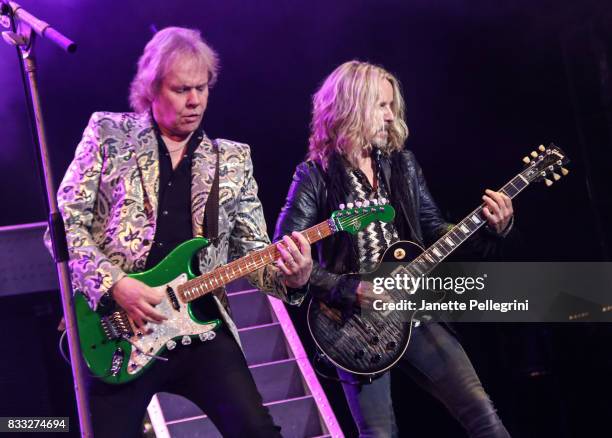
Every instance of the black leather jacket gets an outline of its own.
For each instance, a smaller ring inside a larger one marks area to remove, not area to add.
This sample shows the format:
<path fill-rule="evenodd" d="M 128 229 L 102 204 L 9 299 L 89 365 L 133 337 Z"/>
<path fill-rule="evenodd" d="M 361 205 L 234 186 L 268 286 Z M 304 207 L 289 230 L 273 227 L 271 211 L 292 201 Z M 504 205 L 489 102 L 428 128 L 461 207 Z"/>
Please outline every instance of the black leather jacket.
<path fill-rule="evenodd" d="M 394 205 L 397 215 L 395 221 L 403 220 L 408 232 L 398 237 L 403 240 L 411 240 L 423 246 L 431 244 L 447 231 L 451 225 L 444 220 L 428 189 L 421 169 L 411 151 L 404 150 L 395 153 L 392 158 L 377 154 L 377 162 L 388 190 L 406 190 L 405 195 L 400 197 L 399 205 Z M 274 241 L 293 231 L 301 231 L 329 218 L 332 212 L 327 203 L 328 192 L 326 175 L 321 166 L 312 161 L 306 161 L 297 166 L 287 198 L 276 225 Z M 344 233 L 337 233 L 317 243 L 318 261 L 315 261 L 310 279 L 310 288 L 313 296 L 344 308 L 353 304 L 358 277 L 342 275 L 351 272 L 350 266 L 355 266 L 357 255 L 346 239 L 355 239 Z M 495 249 L 499 239 L 485 232 L 472 239 L 471 248 L 482 255 L 486 255 Z M 401 160 L 402 175 L 392 179 L 392 160 Z M 402 182 L 402 187 L 393 187 L 398 180 Z M 348 198 L 347 203 L 355 200 Z"/>

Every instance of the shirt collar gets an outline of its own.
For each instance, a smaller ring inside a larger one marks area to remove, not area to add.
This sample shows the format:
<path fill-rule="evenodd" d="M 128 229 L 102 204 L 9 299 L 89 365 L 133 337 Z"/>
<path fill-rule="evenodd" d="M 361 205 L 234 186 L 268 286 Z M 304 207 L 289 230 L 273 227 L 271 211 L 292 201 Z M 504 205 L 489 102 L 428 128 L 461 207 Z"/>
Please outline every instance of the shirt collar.
<path fill-rule="evenodd" d="M 197 147 L 205 136 L 206 135 L 203 128 L 201 123 L 196 129 L 190 139 L 187 145 L 187 150 L 186 152 L 187 156 L 191 157 Z M 166 146 L 162 136 L 161 130 L 151 111 L 151 117 L 154 129 L 158 143 L 160 155 L 166 153 Z"/>

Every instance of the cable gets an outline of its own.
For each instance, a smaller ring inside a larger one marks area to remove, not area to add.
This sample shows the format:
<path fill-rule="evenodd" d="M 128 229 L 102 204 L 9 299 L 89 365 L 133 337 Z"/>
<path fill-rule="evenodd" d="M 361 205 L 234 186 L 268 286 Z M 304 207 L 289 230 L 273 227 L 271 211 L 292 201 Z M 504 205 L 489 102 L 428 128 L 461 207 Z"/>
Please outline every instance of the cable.
<path fill-rule="evenodd" d="M 71 363 L 68 357 L 67 357 L 63 348 L 62 342 L 64 339 L 67 333 L 67 332 L 64 328 L 61 335 L 59 340 L 58 347 L 59 351 L 65 362 L 69 365 L 71 365 Z"/>

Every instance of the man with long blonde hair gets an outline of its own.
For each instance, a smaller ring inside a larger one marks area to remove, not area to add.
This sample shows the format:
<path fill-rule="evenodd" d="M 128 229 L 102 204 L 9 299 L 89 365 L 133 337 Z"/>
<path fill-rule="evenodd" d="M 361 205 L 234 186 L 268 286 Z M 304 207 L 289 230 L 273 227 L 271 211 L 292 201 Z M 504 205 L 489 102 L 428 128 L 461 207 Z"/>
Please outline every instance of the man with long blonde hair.
<path fill-rule="evenodd" d="M 371 284 L 359 280 L 358 276 L 343 274 L 369 271 L 378 261 L 386 248 L 399 240 L 411 240 L 423 246 L 436 240 L 448 231 L 450 224 L 443 219 L 429 192 L 422 172 L 412 152 L 404 147 L 408 134 L 399 80 L 382 67 L 359 61 L 350 61 L 339 66 L 325 79 L 313 98 L 313 109 L 307 161 L 297 166 L 285 205 L 277 222 L 275 236 L 310 227 L 327 216 L 340 205 L 359 200 L 388 198 L 398 214 L 393 224 L 374 222 L 353 237 L 342 232 L 318 243 L 318 261 L 314 265 L 310 279 L 311 292 L 315 298 L 348 314 L 356 307 L 368 305 L 375 299 Z M 463 348 L 445 326 L 432 322 L 414 329 L 408 349 L 397 365 L 421 386 L 442 402 L 472 437 L 509 437 Z M 390 373 L 371 381 L 338 368 L 348 404 L 361 436 L 391 437 L 397 434 L 391 395 Z M 487 228 L 470 245 L 484 255 L 493 252 L 511 228 L 513 213 L 511 200 L 504 194 L 487 190 L 483 197 Z"/>
<path fill-rule="evenodd" d="M 267 246 L 269 242 L 248 145 L 224 139 L 211 140 L 200 127 L 207 107 L 209 91 L 218 76 L 218 57 L 197 30 L 171 27 L 158 31 L 145 47 L 130 92 L 131 113 L 96 112 L 92 116 L 58 192 L 58 203 L 64 219 L 74 288 L 86 296 L 91 307 L 120 305 L 138 330 L 148 324 L 161 324 L 166 318 L 154 307 L 169 296 L 126 274 L 152 269 L 179 244 L 194 237 L 205 236 L 216 242 L 198 253 L 199 269 L 204 272 Z M 153 394 L 162 391 L 176 393 L 188 398 L 202 409 L 225 437 L 266 437 L 280 436 L 251 376 L 239 342 L 238 331 L 231 317 L 225 288 L 192 303 L 192 309 L 200 320 L 223 320 L 222 327 L 207 338 L 171 345 L 162 354 L 168 362 L 156 361 L 136 380 L 118 386 L 91 379 L 87 384 L 95 437 L 142 436 L 143 417 Z M 300 304 L 312 265 L 308 241 L 297 232 L 292 239 L 286 236 L 276 245 L 281 254 L 276 266 L 268 265 L 254 272 L 249 279 L 255 287 L 293 304 Z"/>

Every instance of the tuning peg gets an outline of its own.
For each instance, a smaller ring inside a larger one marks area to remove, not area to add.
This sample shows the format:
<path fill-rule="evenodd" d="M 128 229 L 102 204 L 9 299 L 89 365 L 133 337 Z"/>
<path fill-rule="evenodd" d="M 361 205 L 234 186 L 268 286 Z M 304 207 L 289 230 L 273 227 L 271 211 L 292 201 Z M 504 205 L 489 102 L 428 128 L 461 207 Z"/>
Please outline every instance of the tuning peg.
<path fill-rule="evenodd" d="M 544 181 L 547 187 L 550 187 L 553 183 L 554 182 L 547 178 L 544 178 Z"/>
<path fill-rule="evenodd" d="M 557 181 L 562 177 L 558 174 L 554 172 L 552 174 L 554 180 Z"/>
<path fill-rule="evenodd" d="M 531 160 L 530 159 L 528 156 L 525 156 L 522 160 L 525 164 L 529 164 Z"/>
<path fill-rule="evenodd" d="M 532 151 L 530 155 L 534 158 L 536 158 L 538 156 L 537 152 L 533 151 Z"/>
<path fill-rule="evenodd" d="M 369 200 L 365 200 L 363 203 L 364 208 L 365 207 L 368 207 L 370 205 L 370 201 Z"/>
<path fill-rule="evenodd" d="M 347 208 L 352 209 L 354 206 L 355 205 L 351 202 L 350 201 L 347 205 Z"/>
<path fill-rule="evenodd" d="M 540 152 L 544 152 L 545 151 L 545 147 L 542 145 L 541 144 L 538 148 L 538 149 Z"/>
<path fill-rule="evenodd" d="M 344 210 L 346 207 L 346 205 L 341 203 L 340 205 L 339 203 L 339 208 L 340 210 Z"/>
<path fill-rule="evenodd" d="M 356 201 L 355 205 L 359 208 L 362 207 L 363 204 L 362 201 Z"/>
<path fill-rule="evenodd" d="M 562 167 L 561 170 L 561 172 L 563 176 L 567 176 L 569 172 L 567 169 Z"/>

